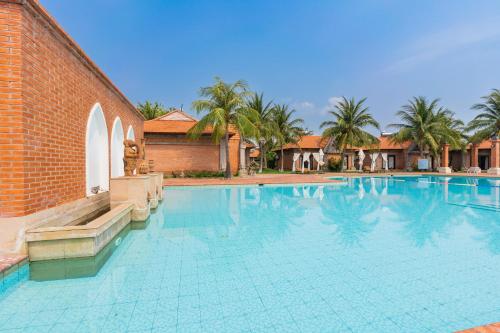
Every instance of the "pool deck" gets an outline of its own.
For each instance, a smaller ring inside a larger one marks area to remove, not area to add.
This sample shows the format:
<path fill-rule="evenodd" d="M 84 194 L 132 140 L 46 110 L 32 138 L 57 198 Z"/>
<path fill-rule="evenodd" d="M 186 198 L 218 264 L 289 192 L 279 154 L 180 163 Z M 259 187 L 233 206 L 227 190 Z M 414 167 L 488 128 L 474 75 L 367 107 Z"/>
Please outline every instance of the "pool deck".
<path fill-rule="evenodd" d="M 381 177 L 394 175 L 405 176 L 431 175 L 440 176 L 463 177 L 472 176 L 465 173 L 459 173 L 445 174 L 433 172 L 432 173 L 410 172 L 365 173 L 351 172 L 346 172 L 342 173 L 307 174 L 258 174 L 254 176 L 234 177 L 230 179 L 218 178 L 168 178 L 164 179 L 164 186 L 193 186 L 216 185 L 242 185 L 265 184 L 290 184 L 313 183 L 337 183 L 341 181 L 328 179 L 328 177 L 357 177 L 362 176 Z M 476 177 L 500 178 L 498 175 L 491 175 L 483 173 L 483 174 L 473 175 Z"/>

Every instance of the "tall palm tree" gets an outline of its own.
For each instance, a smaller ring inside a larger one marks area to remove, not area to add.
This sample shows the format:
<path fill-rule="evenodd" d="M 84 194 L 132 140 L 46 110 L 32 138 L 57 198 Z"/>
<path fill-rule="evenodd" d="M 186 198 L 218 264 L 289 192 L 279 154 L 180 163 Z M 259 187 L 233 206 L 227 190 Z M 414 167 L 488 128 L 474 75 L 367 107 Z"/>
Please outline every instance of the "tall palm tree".
<path fill-rule="evenodd" d="M 259 173 L 262 173 L 263 168 L 267 161 L 265 156 L 266 152 L 266 144 L 270 139 L 272 135 L 273 131 L 272 116 L 272 101 L 265 103 L 263 98 L 263 94 L 254 93 L 247 101 L 247 107 L 254 111 L 255 116 L 253 120 L 255 128 L 255 139 L 258 143 L 259 148 L 260 152 L 260 164 Z"/>
<path fill-rule="evenodd" d="M 335 105 L 335 109 L 328 112 L 333 116 L 335 120 L 329 121 L 325 121 L 319 126 L 324 129 L 322 136 L 332 138 L 337 148 L 340 152 L 341 158 L 341 171 L 343 171 L 343 163 L 345 151 L 348 146 L 361 146 L 374 144 L 378 142 L 377 138 L 365 130 L 366 127 L 372 127 L 378 130 L 380 129 L 379 124 L 368 111 L 369 109 L 363 105 L 367 98 L 360 99 L 357 103 L 354 98 L 348 99 L 342 96 L 342 100 Z"/>
<path fill-rule="evenodd" d="M 500 89 L 495 89 L 487 96 L 481 97 L 485 102 L 476 104 L 471 109 L 483 111 L 472 120 L 468 123 L 467 130 L 470 131 L 477 131 L 471 138 L 471 142 L 480 142 L 496 135 L 496 137 L 500 135 Z"/>
<path fill-rule="evenodd" d="M 274 136 L 277 144 L 280 148 L 280 171 L 283 172 L 284 166 L 284 155 L 283 146 L 289 143 L 297 143 L 298 141 L 305 131 L 302 127 L 304 121 L 300 118 L 294 118 L 295 110 L 288 110 L 289 106 L 285 104 L 280 105 L 275 105 L 273 108 L 272 117 L 275 129 Z"/>
<path fill-rule="evenodd" d="M 137 108 L 143 115 L 147 121 L 148 120 L 154 119 L 163 115 L 167 113 L 167 111 L 164 106 L 160 103 L 156 102 L 153 103 L 149 101 L 144 102 L 146 103 L 138 103 Z"/>
<path fill-rule="evenodd" d="M 252 112 L 246 105 L 245 98 L 249 95 L 246 82 L 241 80 L 231 84 L 226 83 L 216 76 L 214 85 L 201 88 L 199 95 L 207 99 L 197 100 L 193 102 L 193 108 L 199 113 L 205 111 L 209 112 L 198 121 L 196 125 L 189 130 L 188 135 L 192 138 L 199 138 L 205 129 L 210 128 L 212 131 L 212 137 L 216 143 L 223 142 L 226 156 L 226 161 L 225 178 L 231 178 L 231 171 L 229 153 L 229 134 L 231 126 L 235 128 L 244 136 L 254 135 L 255 127 L 251 120 L 255 117 Z"/>
<path fill-rule="evenodd" d="M 402 109 L 395 114 L 400 118 L 401 123 L 390 124 L 389 126 L 398 130 L 395 134 L 392 135 L 391 140 L 396 143 L 401 143 L 409 141 L 413 142 L 418 146 L 420 154 L 420 158 L 424 158 L 424 152 L 428 151 L 436 157 L 443 143 L 454 144 L 456 139 L 455 132 L 451 131 L 447 125 L 449 121 L 453 119 L 453 113 L 443 107 L 439 106 L 439 99 L 434 99 L 429 103 L 425 97 L 415 97 L 402 107 Z"/>

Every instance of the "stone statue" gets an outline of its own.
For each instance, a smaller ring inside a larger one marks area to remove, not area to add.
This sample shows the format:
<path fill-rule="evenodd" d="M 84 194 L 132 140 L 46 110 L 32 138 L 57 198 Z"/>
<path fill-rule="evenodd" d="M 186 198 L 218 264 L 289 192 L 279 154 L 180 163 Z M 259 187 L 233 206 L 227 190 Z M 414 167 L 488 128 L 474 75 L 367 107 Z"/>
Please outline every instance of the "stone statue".
<path fill-rule="evenodd" d="M 124 140 L 123 145 L 124 143 L 124 159 L 123 157 L 124 165 L 124 170 L 125 176 L 133 176 L 134 174 L 134 170 L 136 169 L 139 156 L 140 147 L 132 140 Z"/>
<path fill-rule="evenodd" d="M 141 174 L 148 174 L 149 172 L 149 164 L 147 160 L 145 158 L 145 144 L 144 139 L 141 139 L 141 144 L 137 147 L 139 147 L 139 152 L 138 150 L 139 155 L 138 164 L 138 173 Z"/>

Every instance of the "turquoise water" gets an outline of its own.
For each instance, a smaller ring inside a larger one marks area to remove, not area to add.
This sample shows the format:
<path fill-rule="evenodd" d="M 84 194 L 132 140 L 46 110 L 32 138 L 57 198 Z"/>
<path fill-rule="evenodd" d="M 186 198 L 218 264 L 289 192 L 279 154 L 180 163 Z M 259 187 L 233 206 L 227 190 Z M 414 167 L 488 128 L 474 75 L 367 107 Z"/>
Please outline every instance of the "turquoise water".
<path fill-rule="evenodd" d="M 500 320 L 500 214 L 499 210 L 500 190 L 495 184 L 467 185 L 441 177 L 352 178 L 345 185 L 237 187 L 174 188 L 165 190 L 165 200 L 153 215 L 146 229 L 130 231 L 95 277 L 39 282 L 27 280 L 9 284 L 0 294 L 0 331 L 27 332 L 124 332 L 128 331 L 165 332 L 449 332 Z"/>

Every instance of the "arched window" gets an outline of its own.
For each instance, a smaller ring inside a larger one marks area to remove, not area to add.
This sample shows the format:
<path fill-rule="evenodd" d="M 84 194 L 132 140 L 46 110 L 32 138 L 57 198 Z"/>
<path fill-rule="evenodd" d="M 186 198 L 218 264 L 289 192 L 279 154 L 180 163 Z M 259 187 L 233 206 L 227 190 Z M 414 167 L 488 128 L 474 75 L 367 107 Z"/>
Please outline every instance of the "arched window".
<path fill-rule="evenodd" d="M 135 133 L 133 128 L 132 125 L 129 125 L 127 133 L 127 139 L 132 140 L 136 141 L 135 140 Z"/>
<path fill-rule="evenodd" d="M 86 192 L 87 196 L 95 194 L 99 191 L 109 191 L 109 163 L 108 132 L 103 112 L 99 103 L 96 103 L 90 112 L 87 124 L 86 135 Z"/>
<path fill-rule="evenodd" d="M 124 165 L 123 161 L 124 153 L 124 147 L 123 143 L 124 139 L 124 135 L 122 123 L 120 118 L 116 117 L 112 127 L 111 140 L 111 178 L 119 177 L 124 175 Z"/>

